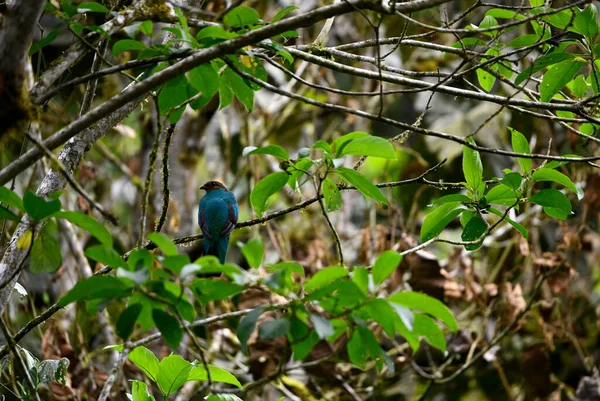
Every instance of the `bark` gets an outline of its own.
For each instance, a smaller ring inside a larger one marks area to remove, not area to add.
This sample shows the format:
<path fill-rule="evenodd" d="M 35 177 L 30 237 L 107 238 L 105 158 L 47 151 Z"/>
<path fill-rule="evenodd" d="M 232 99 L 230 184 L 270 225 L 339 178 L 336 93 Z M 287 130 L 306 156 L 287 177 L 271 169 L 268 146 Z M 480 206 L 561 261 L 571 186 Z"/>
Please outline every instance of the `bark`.
<path fill-rule="evenodd" d="M 17 0 L 8 4 L 1 14 L 0 25 L 0 105 L 0 138 L 10 128 L 20 121 L 27 118 L 29 106 L 25 89 L 25 66 L 29 48 L 37 22 L 43 10 L 46 0 Z"/>

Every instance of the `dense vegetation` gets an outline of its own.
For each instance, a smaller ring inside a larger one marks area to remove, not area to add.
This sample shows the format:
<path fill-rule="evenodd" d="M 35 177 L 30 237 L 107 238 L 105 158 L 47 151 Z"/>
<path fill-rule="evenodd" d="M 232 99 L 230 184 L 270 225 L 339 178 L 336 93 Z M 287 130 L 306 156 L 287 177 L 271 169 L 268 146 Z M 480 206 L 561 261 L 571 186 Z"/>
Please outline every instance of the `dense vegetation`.
<path fill-rule="evenodd" d="M 0 4 L 0 257 L 1 394 L 7 399 L 174 400 L 501 400 L 566 399 L 599 400 L 598 296 L 600 181 L 598 159 L 600 36 L 597 8 L 590 1 L 555 2 L 539 0 L 502 2 L 423 0 L 401 2 L 370 0 L 311 1 L 137 0 L 13 0 Z M 226 263 L 204 252 L 197 218 L 201 184 L 216 179 L 236 195 L 241 212 L 230 242 Z"/>

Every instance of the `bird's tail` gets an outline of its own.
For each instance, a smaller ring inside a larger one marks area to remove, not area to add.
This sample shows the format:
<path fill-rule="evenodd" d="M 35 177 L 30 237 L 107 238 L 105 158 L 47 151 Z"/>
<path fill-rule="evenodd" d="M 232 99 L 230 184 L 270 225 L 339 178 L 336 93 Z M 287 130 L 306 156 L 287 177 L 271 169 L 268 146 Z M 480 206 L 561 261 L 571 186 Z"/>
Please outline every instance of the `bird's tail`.
<path fill-rule="evenodd" d="M 225 263 L 226 256 L 228 248 L 229 239 L 229 235 L 221 237 L 215 242 L 210 242 L 205 239 L 205 255 L 212 255 L 218 257 L 221 264 Z"/>

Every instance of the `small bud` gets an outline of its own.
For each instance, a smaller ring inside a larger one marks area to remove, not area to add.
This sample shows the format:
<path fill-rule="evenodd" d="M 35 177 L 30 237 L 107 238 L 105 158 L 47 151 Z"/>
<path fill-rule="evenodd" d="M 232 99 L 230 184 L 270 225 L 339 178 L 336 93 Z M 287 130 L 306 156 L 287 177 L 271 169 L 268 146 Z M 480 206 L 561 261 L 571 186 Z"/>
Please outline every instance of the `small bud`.
<path fill-rule="evenodd" d="M 311 149 L 306 147 L 304 147 L 298 150 L 298 157 L 301 158 L 305 158 L 309 156 L 311 151 Z"/>

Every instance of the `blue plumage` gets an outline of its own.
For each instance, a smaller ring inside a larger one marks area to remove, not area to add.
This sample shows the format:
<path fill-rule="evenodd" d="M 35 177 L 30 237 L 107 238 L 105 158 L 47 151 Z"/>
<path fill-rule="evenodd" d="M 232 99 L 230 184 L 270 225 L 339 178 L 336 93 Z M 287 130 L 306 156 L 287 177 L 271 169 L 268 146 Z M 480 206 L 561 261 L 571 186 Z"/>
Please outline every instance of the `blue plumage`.
<path fill-rule="evenodd" d="M 205 190 L 206 194 L 200 201 L 198 213 L 198 222 L 204 237 L 204 251 L 205 255 L 213 255 L 218 257 L 221 263 L 225 262 L 228 246 L 230 234 L 236 226 L 239 213 L 238 205 L 235 196 L 222 183 L 215 181 L 210 181 L 199 188 Z"/>

